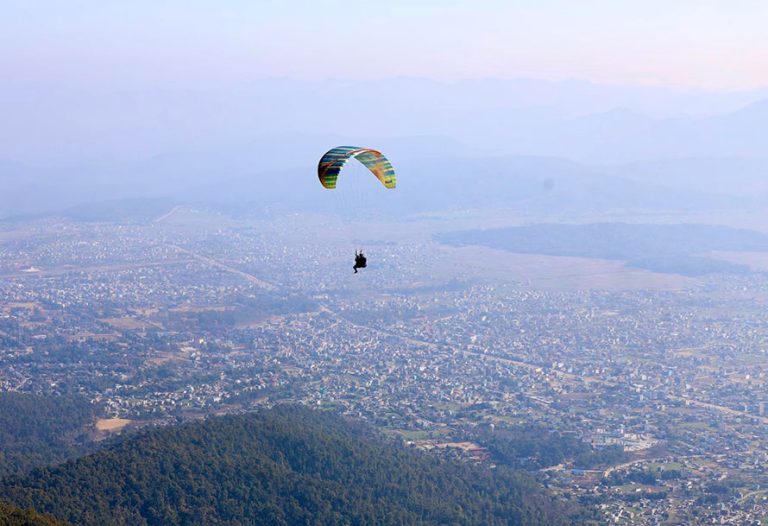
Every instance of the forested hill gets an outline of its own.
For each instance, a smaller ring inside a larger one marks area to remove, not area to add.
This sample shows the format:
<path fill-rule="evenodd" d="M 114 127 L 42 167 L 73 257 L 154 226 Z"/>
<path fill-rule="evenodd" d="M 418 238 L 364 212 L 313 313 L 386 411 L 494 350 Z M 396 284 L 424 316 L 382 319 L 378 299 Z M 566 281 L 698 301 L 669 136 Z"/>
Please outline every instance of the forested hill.
<path fill-rule="evenodd" d="M 41 515 L 31 510 L 23 510 L 10 506 L 0 504 L 0 526 L 68 526 L 64 523 L 53 518 Z"/>
<path fill-rule="evenodd" d="M 94 407 L 84 398 L 76 396 L 41 396 L 19 393 L 0 393 L 0 477 L 23 474 L 35 467 L 40 467 L 49 465 L 82 455 L 90 447 L 88 434 L 95 418 Z"/>
<path fill-rule="evenodd" d="M 302 524 L 325 525 L 560 525 L 577 523 L 574 509 L 552 499 L 530 477 L 503 469 L 490 469 L 459 463 L 449 463 L 388 441 L 369 429 L 336 416 L 299 407 L 286 406 L 247 415 L 220 417 L 177 427 L 158 429 L 127 439 L 109 448 L 58 467 L 38 470 L 23 478 L 6 479 L 0 486 L 0 498 L 23 507 L 31 507 L 80 525 L 285 525 Z"/>

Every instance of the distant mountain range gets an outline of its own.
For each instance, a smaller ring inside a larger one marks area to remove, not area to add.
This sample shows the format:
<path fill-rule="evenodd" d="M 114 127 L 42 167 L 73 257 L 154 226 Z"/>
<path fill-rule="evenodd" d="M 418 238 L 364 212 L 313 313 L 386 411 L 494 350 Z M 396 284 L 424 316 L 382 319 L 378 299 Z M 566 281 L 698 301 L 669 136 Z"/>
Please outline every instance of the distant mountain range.
<path fill-rule="evenodd" d="M 274 136 L 328 135 L 339 138 L 342 143 L 357 143 L 360 138 L 440 136 L 495 155 L 536 155 L 562 157 L 588 163 L 656 160 L 664 157 L 765 155 L 768 120 L 768 91 L 715 93 L 636 86 L 604 85 L 581 81 L 549 81 L 530 79 L 495 79 L 448 82 L 414 78 L 394 78 L 368 81 L 264 79 L 245 85 L 214 88 L 136 89 L 5 83 L 0 87 L 0 138 L 0 157 L 37 164 L 93 164 L 97 161 L 118 164 L 166 155 L 191 156 L 200 151 L 224 152 Z"/>
<path fill-rule="evenodd" d="M 77 220 L 117 220 L 135 215 L 140 218 L 159 216 L 180 204 L 215 208 L 226 213 L 261 215 L 266 211 L 317 212 L 347 212 L 338 199 L 347 192 L 346 183 L 357 178 L 373 181 L 365 190 L 355 190 L 352 198 L 382 215 L 482 209 L 511 208 L 521 215 L 564 213 L 608 213 L 612 212 L 740 210 L 764 206 L 768 197 L 768 185 L 760 175 L 759 163 L 742 162 L 742 172 L 730 176 L 725 166 L 703 161 L 691 162 L 692 170 L 702 169 L 700 178 L 686 174 L 686 160 L 675 163 L 637 164 L 621 168 L 588 166 L 561 159 L 541 157 L 426 157 L 393 156 L 397 160 L 398 188 L 393 192 L 382 192 L 369 174 L 352 162 L 342 175 L 338 191 L 331 193 L 318 185 L 314 160 L 302 168 L 263 168 L 255 161 L 253 169 L 261 172 L 214 180 L 206 177 L 187 179 L 181 176 L 163 179 L 162 173 L 180 174 L 184 171 L 161 163 L 115 177 L 113 183 L 92 184 L 87 174 L 73 175 L 68 183 L 52 174 L 42 174 L 34 185 L 5 176 L 16 183 L 7 185 L 8 191 L 0 195 L 0 209 L 6 218 L 55 213 Z M 245 173 L 247 168 L 232 166 L 228 173 Z M 196 170 L 203 170 L 207 161 L 200 160 Z M 188 159 L 182 164 L 194 163 L 194 159 Z M 733 192 L 727 191 L 732 180 Z"/>
<path fill-rule="evenodd" d="M 593 84 L 575 81 L 488 80 L 450 83 L 408 78 L 359 82 L 266 80 L 222 91 L 89 92 L 34 86 L 0 86 L 1 136 L 0 161 L 0 217 L 56 211 L 107 200 L 140 199 L 167 200 L 171 206 L 180 203 L 212 204 L 239 209 L 316 208 L 318 197 L 314 176 L 318 158 L 331 146 L 346 144 L 377 147 L 388 154 L 398 171 L 404 204 L 398 211 L 422 211 L 507 205 L 535 210 L 611 211 L 616 209 L 701 210 L 763 206 L 768 197 L 768 91 L 721 94 Z"/>

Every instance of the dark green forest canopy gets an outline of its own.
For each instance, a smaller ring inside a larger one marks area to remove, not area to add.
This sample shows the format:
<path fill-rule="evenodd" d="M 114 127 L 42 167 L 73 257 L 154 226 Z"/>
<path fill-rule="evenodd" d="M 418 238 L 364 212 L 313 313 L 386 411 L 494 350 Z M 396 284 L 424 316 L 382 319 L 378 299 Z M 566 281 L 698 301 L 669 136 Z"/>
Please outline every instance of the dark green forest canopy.
<path fill-rule="evenodd" d="M 445 461 L 402 446 L 365 427 L 329 413 L 290 405 L 246 415 L 218 417 L 177 427 L 158 429 L 128 438 L 104 450 L 54 468 L 39 470 L 24 478 L 6 479 L 0 486 L 0 497 L 17 505 L 34 508 L 81 525 L 242 525 L 246 524 L 381 525 L 562 525 L 579 523 L 577 506 L 553 499 L 529 476 L 503 468 L 495 469 Z"/>
<path fill-rule="evenodd" d="M 41 467 L 60 462 L 84 453 L 89 440 L 88 433 L 92 426 L 95 417 L 94 408 L 85 398 L 73 396 L 43 396 L 9 392 L 0 394 L 0 477 L 21 474 L 35 467 Z"/>
<path fill-rule="evenodd" d="M 485 424 L 474 426 L 466 430 L 463 438 L 477 442 L 487 449 L 495 463 L 518 469 L 536 470 L 564 463 L 572 464 L 574 468 L 589 469 L 604 469 L 610 465 L 626 462 L 630 457 L 619 445 L 595 450 L 587 443 L 572 435 L 539 425 L 511 425 L 500 423 L 492 427 Z"/>
<path fill-rule="evenodd" d="M 697 276 L 713 273 L 746 273 L 750 271 L 747 267 L 708 257 L 707 253 L 714 251 L 747 251 L 768 252 L 768 236 L 755 231 L 719 226 L 689 224 L 671 225 L 656 225 L 613 223 L 579 225 L 553 224 L 542 224 L 494 229 L 461 231 L 444 233 L 437 236 L 438 241 L 454 246 L 475 245 L 510 251 L 514 253 L 596 258 L 624 261 L 632 267 L 658 272 Z"/>
<path fill-rule="evenodd" d="M 41 515 L 31 510 L 23 510 L 10 506 L 5 505 L 0 503 L 0 526 L 68 526 L 68 524 L 47 516 Z"/>

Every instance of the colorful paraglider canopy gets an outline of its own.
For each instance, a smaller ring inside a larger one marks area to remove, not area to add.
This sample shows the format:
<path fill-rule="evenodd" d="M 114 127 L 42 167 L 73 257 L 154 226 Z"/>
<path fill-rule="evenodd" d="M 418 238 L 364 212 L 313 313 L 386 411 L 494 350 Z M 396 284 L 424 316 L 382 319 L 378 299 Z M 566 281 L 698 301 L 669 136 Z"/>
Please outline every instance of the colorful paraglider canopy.
<path fill-rule="evenodd" d="M 373 149 L 350 146 L 338 146 L 325 153 L 318 164 L 318 174 L 321 184 L 328 189 L 334 189 L 340 172 L 347 160 L 354 157 L 365 166 L 389 189 L 394 189 L 396 185 L 396 178 L 394 170 L 388 159 L 380 152 Z"/>

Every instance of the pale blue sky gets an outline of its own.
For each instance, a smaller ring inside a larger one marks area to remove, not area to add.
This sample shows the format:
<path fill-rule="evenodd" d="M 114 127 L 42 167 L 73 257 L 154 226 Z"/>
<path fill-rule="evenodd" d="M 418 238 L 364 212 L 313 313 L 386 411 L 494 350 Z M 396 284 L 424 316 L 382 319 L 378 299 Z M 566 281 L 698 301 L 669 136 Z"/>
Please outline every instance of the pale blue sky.
<path fill-rule="evenodd" d="M 768 0 L 518 0 L 504 1 L 460 0 L 313 1 L 235 0 L 4 0 L 0 9 L 0 72 L 6 80 L 131 85 L 225 84 L 267 77 L 320 78 L 368 78 L 414 76 L 443 79 L 535 77 L 550 79 L 575 78 L 614 83 L 644 84 L 724 90 L 768 87 Z"/>

